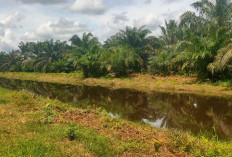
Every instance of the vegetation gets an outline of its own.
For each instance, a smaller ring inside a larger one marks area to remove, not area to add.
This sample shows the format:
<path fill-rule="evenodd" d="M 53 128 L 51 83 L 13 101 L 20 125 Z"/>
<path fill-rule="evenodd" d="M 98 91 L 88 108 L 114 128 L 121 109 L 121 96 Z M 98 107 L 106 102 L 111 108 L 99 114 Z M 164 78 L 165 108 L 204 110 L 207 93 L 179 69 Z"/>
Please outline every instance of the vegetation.
<path fill-rule="evenodd" d="M 97 78 L 83 78 L 83 73 L 79 72 L 73 73 L 37 73 L 15 72 L 0 72 L 0 77 L 5 78 L 12 79 L 27 80 L 31 80 L 41 82 L 46 82 L 62 84 L 82 85 L 93 86 L 99 86 L 106 87 L 112 89 L 118 89 L 122 88 L 133 89 L 144 92 L 150 93 L 156 91 L 174 93 L 184 93 L 201 95 L 210 96 L 224 96 L 222 97 L 232 96 L 232 89 L 230 88 L 232 85 L 232 81 L 218 81 L 212 84 L 210 81 L 204 82 L 199 82 L 195 77 L 177 76 L 156 76 L 145 74 L 134 74 L 127 77 L 121 78 L 116 78 L 112 76 L 103 77 Z"/>
<path fill-rule="evenodd" d="M 87 156 L 166 156 L 227 156 L 231 156 L 232 146 L 230 141 L 224 142 L 219 142 L 217 138 L 207 139 L 203 136 L 196 137 L 173 130 L 170 131 L 152 128 L 151 126 L 113 118 L 107 115 L 106 110 L 102 113 L 97 110 L 84 110 L 72 107 L 71 105 L 62 103 L 56 100 L 51 100 L 31 95 L 25 92 L 18 92 L 0 88 L 0 143 L 0 156 Z"/>
<path fill-rule="evenodd" d="M 174 20 L 166 21 L 164 26 L 160 26 L 162 34 L 159 38 L 150 35 L 151 31 L 145 27 L 135 28 L 127 27 L 108 39 L 102 44 L 90 33 L 84 33 L 82 37 L 75 35 L 70 39 L 71 45 L 66 42 L 56 41 L 51 40 L 37 43 L 31 42 L 23 43 L 22 41 L 19 45 L 19 49 L 8 53 L 0 52 L 0 71 L 23 72 L 52 72 L 56 73 L 65 72 L 67 73 L 79 70 L 83 71 L 84 77 L 98 77 L 107 75 L 108 73 L 112 73 L 117 77 L 127 76 L 129 74 L 140 72 L 166 75 L 175 74 L 183 74 L 187 75 L 196 74 L 199 79 L 204 80 L 209 79 L 213 82 L 218 81 L 226 81 L 232 79 L 232 47 L 231 43 L 232 39 L 231 25 L 232 13 L 232 6 L 230 0 L 218 0 L 214 3 L 208 0 L 201 0 L 192 4 L 192 7 L 196 9 L 196 13 L 188 11 L 181 15 L 178 22 Z"/>

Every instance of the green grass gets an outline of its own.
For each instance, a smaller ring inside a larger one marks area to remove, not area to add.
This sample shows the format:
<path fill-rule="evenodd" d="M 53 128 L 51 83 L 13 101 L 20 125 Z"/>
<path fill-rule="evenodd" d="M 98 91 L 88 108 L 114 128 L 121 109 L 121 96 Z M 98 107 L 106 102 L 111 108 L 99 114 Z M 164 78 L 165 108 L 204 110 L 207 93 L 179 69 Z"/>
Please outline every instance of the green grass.
<path fill-rule="evenodd" d="M 211 84 L 215 85 L 213 86 L 217 86 L 228 87 L 232 87 L 232 81 L 223 81 L 225 82 L 221 81 L 219 81 Z"/>
<path fill-rule="evenodd" d="M 110 142 L 110 138 L 103 134 L 99 134 L 94 130 L 87 130 L 82 127 L 78 126 L 70 126 L 66 131 L 66 136 L 71 140 L 76 140 L 84 143 L 85 147 L 89 149 L 98 155 L 103 157 L 104 156 L 112 156 L 116 153 L 115 152 Z"/>
<path fill-rule="evenodd" d="M 31 140 L 20 139 L 16 142 L 18 143 L 11 144 L 8 149 L 8 151 L 4 151 L 4 148 L 3 148 L 1 156 L 19 156 L 17 157 L 24 156 L 31 156 L 35 157 L 46 156 L 56 156 L 54 155 L 53 155 L 56 150 L 57 149 L 55 145 L 47 145 L 43 143 L 45 141 L 40 141 L 35 139 Z"/>
<path fill-rule="evenodd" d="M 126 153 L 132 156 L 151 156 L 157 153 L 161 153 L 160 156 L 171 152 L 178 153 L 185 153 L 189 155 L 202 156 L 228 156 L 232 156 L 232 141 L 218 141 L 217 138 L 209 139 L 203 136 L 196 137 L 186 133 L 170 130 L 155 129 L 148 125 L 136 123 L 110 117 L 106 114 L 102 114 L 89 109 L 81 111 L 79 109 L 71 107 L 71 105 L 62 103 L 56 100 L 51 100 L 33 96 L 25 92 L 18 92 L 0 88 L 0 97 L 3 102 L 0 106 L 0 156 L 6 157 L 11 156 L 23 157 L 26 156 L 31 157 L 48 156 L 104 156 L 120 156 Z M 58 116 L 70 111 L 76 112 L 63 118 Z M 83 116 L 75 121 L 75 115 Z M 95 125 L 94 119 L 101 122 Z M 80 122 L 87 117 L 87 121 Z M 57 121 L 53 120 L 56 118 L 60 119 Z M 91 125 L 83 125 L 86 123 Z M 164 149 L 164 147 L 169 149 Z"/>
<path fill-rule="evenodd" d="M 10 91 L 10 90 L 2 88 L 0 88 L 0 94 L 1 92 L 0 97 L 0 105 L 3 105 L 8 103 L 9 101 L 9 100 L 6 96 Z"/>

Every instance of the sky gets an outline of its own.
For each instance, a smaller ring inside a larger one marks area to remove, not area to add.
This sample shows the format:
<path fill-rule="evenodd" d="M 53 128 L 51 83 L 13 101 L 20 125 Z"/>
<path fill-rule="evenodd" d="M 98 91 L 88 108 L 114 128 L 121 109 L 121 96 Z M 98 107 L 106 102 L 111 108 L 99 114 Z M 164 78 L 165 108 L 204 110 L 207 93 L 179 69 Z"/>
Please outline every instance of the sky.
<path fill-rule="evenodd" d="M 173 19 L 178 20 L 180 15 L 187 11 L 193 11 L 193 9 L 190 5 L 197 0 L 0 0 L 0 51 L 8 52 L 14 49 L 16 49 L 20 41 L 29 42 L 43 41 L 53 39 L 55 40 L 68 41 L 74 34 L 81 35 L 85 32 L 90 32 L 102 42 L 127 26 L 134 27 L 140 27 L 144 25 L 151 30 L 153 35 L 157 36 L 160 35 L 159 25 L 164 25 L 165 20 Z"/>

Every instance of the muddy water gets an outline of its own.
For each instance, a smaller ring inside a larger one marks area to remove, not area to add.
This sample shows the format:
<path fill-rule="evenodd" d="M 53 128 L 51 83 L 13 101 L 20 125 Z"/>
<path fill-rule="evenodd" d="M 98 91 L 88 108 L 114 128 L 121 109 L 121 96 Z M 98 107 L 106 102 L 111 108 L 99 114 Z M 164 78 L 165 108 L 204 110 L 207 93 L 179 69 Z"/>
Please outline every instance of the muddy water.
<path fill-rule="evenodd" d="M 176 94 L 153 92 L 155 93 L 150 94 L 133 90 L 124 89 L 112 90 L 101 87 L 79 86 L 60 84 L 36 82 L 32 81 L 10 80 L 11 79 L 0 78 L 0 86 L 11 89 L 18 90 L 24 90 L 31 93 L 45 97 L 56 98 L 64 102 L 73 104 L 74 106 L 85 108 L 89 106 L 101 107 L 101 108 L 106 110 L 111 116 L 124 118 L 133 121 L 141 121 L 149 123 L 155 127 L 164 128 L 172 128 L 191 132 L 197 135 L 200 134 L 215 135 L 215 130 L 220 139 L 228 139 L 232 137 L 232 97 L 224 98 L 226 97 L 208 97 L 199 95 L 183 94 Z"/>

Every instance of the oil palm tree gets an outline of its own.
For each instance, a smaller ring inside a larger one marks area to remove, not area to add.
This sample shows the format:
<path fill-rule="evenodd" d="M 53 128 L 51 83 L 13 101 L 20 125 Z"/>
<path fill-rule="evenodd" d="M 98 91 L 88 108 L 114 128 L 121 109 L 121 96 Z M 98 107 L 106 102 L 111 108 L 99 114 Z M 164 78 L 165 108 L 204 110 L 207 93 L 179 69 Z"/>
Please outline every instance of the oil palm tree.
<path fill-rule="evenodd" d="M 178 25 L 178 23 L 174 20 L 170 20 L 169 22 L 165 21 L 165 26 L 160 26 L 160 27 L 162 34 L 160 37 L 160 39 L 163 45 L 173 45 L 177 43 L 180 39 L 182 35 L 181 34 L 181 30 Z"/>
<path fill-rule="evenodd" d="M 100 43 L 97 38 L 92 35 L 92 33 L 83 33 L 82 38 L 81 38 L 77 35 L 75 35 L 70 39 L 72 47 L 72 48 L 66 55 L 68 61 L 72 62 L 75 68 L 78 69 L 80 68 L 79 64 L 79 60 L 82 56 L 86 54 L 93 49 L 99 49 L 100 45 Z"/>
<path fill-rule="evenodd" d="M 72 47 L 72 50 L 68 52 L 68 53 L 66 56 L 68 61 L 72 62 L 74 66 L 76 69 L 77 70 L 81 69 L 83 71 L 84 77 L 98 77 L 105 73 L 104 67 L 102 67 L 102 65 L 100 62 L 100 52 L 101 45 L 97 38 L 95 37 L 90 33 L 83 33 L 82 38 L 78 37 L 80 36 L 75 35 L 70 39 Z"/>
<path fill-rule="evenodd" d="M 126 46 L 130 49 L 132 48 L 137 55 L 139 55 L 142 60 L 142 62 L 141 66 L 143 70 L 147 70 L 148 58 L 154 54 L 155 52 L 154 45 L 157 45 L 157 39 L 154 37 L 148 35 L 152 33 L 151 32 L 150 30 L 145 28 L 145 26 L 143 26 L 139 28 L 133 27 L 126 27 L 126 29 L 124 30 L 120 30 L 120 32 L 116 34 L 114 38 L 114 42 L 119 43 L 116 45 L 122 46 Z"/>
<path fill-rule="evenodd" d="M 51 41 L 39 42 L 37 42 L 33 47 L 32 52 L 33 56 L 29 57 L 25 60 L 23 61 L 24 65 L 33 65 L 35 71 L 44 72 L 49 72 L 50 66 L 51 66 L 53 62 L 58 61 L 58 60 L 63 58 L 65 53 L 68 48 L 66 42 L 61 42 L 59 41 L 53 42 L 53 40 L 49 40 Z"/>
<path fill-rule="evenodd" d="M 20 52 L 18 51 L 11 51 L 11 52 L 7 54 L 2 52 L 1 54 L 0 52 L 0 59 L 1 57 L 0 62 L 1 60 L 0 66 L 0 70 L 3 71 L 12 71 L 17 72 L 21 71 L 22 56 Z"/>
<path fill-rule="evenodd" d="M 192 6 L 198 11 L 199 15 L 193 12 L 187 12 L 182 15 L 180 23 L 180 28 L 183 32 L 183 39 L 176 44 L 175 51 L 179 52 L 176 58 L 173 59 L 173 64 L 182 63 L 182 69 L 192 66 L 197 73 L 199 77 L 203 78 L 208 77 L 207 67 L 213 71 L 213 69 L 219 61 L 218 60 L 222 54 L 227 54 L 227 58 L 229 57 L 228 53 L 225 53 L 225 46 L 228 51 L 228 45 L 231 40 L 231 11 L 232 13 L 231 2 L 228 0 L 216 0 L 215 4 L 207 0 L 203 0 L 193 3 Z M 217 61 L 209 66 L 207 65 L 212 62 L 215 55 L 217 56 L 216 59 Z M 229 60 L 223 62 L 227 64 Z M 218 51 L 222 48 L 222 51 Z"/>

